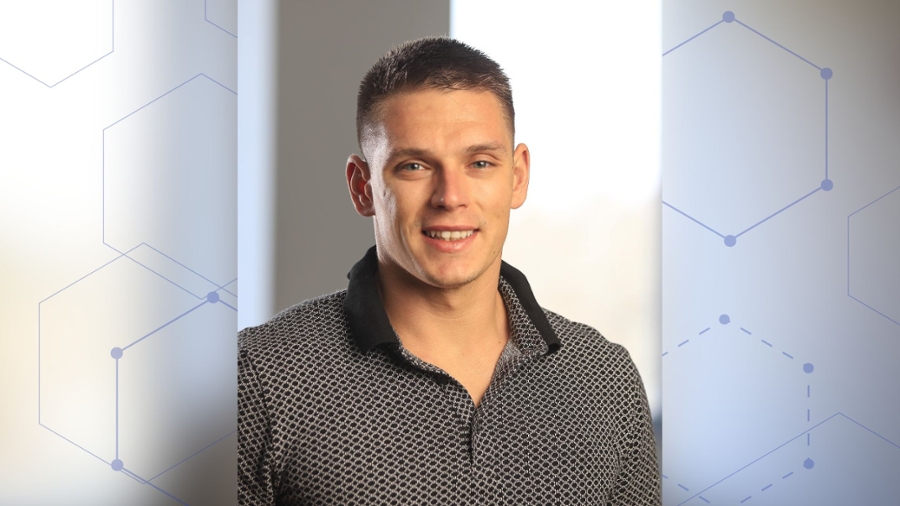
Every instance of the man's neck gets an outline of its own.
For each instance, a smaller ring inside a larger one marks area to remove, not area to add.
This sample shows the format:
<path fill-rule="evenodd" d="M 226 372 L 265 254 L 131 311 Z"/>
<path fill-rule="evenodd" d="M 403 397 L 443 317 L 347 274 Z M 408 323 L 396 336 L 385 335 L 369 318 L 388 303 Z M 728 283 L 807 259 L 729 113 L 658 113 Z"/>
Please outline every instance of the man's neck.
<path fill-rule="evenodd" d="M 405 347 L 424 360 L 435 363 L 431 358 L 439 357 L 444 360 L 460 359 L 505 345 L 509 334 L 508 321 L 505 305 L 498 290 L 500 259 L 482 275 L 463 287 L 448 289 L 431 286 L 405 273 L 395 273 L 396 266 L 389 266 L 379 263 L 377 282 L 386 313 Z"/>

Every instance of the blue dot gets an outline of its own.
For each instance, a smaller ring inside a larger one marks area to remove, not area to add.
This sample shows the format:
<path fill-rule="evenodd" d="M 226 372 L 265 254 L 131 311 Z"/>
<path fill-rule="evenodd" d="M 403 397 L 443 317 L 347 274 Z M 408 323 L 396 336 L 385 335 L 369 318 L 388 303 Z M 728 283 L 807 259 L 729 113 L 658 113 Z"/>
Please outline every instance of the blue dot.
<path fill-rule="evenodd" d="M 729 247 L 733 247 L 736 243 L 736 237 L 732 235 L 729 235 L 724 237 L 724 241 L 725 245 Z"/>
<path fill-rule="evenodd" d="M 833 184 L 832 180 L 828 179 L 824 179 L 821 183 L 821 189 L 825 191 L 829 191 L 833 189 Z"/>
<path fill-rule="evenodd" d="M 811 458 L 807 458 L 804 462 L 803 464 L 804 468 L 808 469 L 812 469 L 813 468 L 815 464 L 813 460 Z"/>
<path fill-rule="evenodd" d="M 726 325 L 730 323 L 730 318 L 727 314 L 723 314 L 719 317 L 719 321 L 722 325 Z"/>
<path fill-rule="evenodd" d="M 123 463 L 120 459 L 116 459 L 111 462 L 111 466 L 112 470 L 117 471 L 121 471 L 124 467 Z"/>
<path fill-rule="evenodd" d="M 803 366 L 803 368 L 804 372 L 808 374 L 813 372 L 814 371 L 814 367 L 813 364 L 809 363 L 805 363 Z"/>
<path fill-rule="evenodd" d="M 113 358 L 117 360 L 121 358 L 123 355 L 123 351 L 120 347 L 115 347 L 111 350 L 110 354 Z"/>
<path fill-rule="evenodd" d="M 217 292 L 213 291 L 214 292 L 209 292 L 207 295 L 207 301 L 211 303 L 215 303 L 219 301 L 220 299 L 219 295 Z"/>
<path fill-rule="evenodd" d="M 730 23 L 734 21 L 735 20 L 735 16 L 733 12 L 731 11 L 725 11 L 722 16 L 723 21 L 727 22 L 725 23 Z"/>
<path fill-rule="evenodd" d="M 827 80 L 833 77 L 833 71 L 829 68 L 824 68 L 820 71 L 820 75 L 823 79 Z"/>

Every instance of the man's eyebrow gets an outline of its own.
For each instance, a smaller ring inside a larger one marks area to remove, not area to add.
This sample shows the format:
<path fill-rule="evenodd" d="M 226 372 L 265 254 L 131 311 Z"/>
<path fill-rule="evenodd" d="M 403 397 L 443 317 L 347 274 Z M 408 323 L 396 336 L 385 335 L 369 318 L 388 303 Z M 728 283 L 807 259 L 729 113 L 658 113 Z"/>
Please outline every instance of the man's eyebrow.
<path fill-rule="evenodd" d="M 393 151 L 388 155 L 388 160 L 393 160 L 399 158 L 413 157 L 418 158 L 424 158 L 432 156 L 431 150 L 420 148 L 402 148 Z M 496 143 L 489 143 L 487 144 L 478 144 L 470 146 L 465 150 L 466 155 L 480 152 L 504 152 L 505 149 L 503 145 Z"/>
<path fill-rule="evenodd" d="M 431 151 L 426 149 L 418 148 L 402 148 L 393 151 L 388 155 L 388 160 L 393 160 L 399 158 L 412 157 L 419 158 L 423 158 L 427 157 L 431 155 Z"/>
<path fill-rule="evenodd" d="M 466 154 L 470 154 L 480 152 L 505 152 L 505 148 L 501 144 L 493 143 L 488 144 L 479 144 L 470 146 L 466 150 Z"/>

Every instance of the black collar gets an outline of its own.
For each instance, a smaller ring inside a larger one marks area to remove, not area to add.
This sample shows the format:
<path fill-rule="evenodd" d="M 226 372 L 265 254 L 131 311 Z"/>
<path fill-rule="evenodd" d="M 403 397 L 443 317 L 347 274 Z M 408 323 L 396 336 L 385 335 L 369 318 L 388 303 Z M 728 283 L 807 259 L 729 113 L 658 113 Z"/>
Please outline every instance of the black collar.
<path fill-rule="evenodd" d="M 396 349 L 400 344 L 387 316 L 377 288 L 375 275 L 378 268 L 376 247 L 372 246 L 361 260 L 356 263 L 347 275 L 349 282 L 346 296 L 343 305 L 348 318 L 350 331 L 357 345 L 363 353 L 382 345 L 389 345 Z M 512 288 L 525 312 L 546 343 L 549 354 L 555 352 L 560 346 L 560 341 L 534 296 L 526 277 L 521 272 L 502 260 L 500 275 Z"/>

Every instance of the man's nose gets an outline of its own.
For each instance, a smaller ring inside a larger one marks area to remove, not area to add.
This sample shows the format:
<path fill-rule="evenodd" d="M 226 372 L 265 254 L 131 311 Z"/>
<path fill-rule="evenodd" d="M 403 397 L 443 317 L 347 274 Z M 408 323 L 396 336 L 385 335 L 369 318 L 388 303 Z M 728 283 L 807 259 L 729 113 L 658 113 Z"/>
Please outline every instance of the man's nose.
<path fill-rule="evenodd" d="M 437 171 L 437 183 L 432 198 L 432 205 L 436 207 L 440 207 L 451 210 L 461 206 L 467 206 L 469 201 L 469 189 L 467 179 L 463 169 L 449 168 L 442 168 Z"/>

